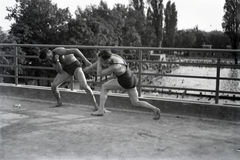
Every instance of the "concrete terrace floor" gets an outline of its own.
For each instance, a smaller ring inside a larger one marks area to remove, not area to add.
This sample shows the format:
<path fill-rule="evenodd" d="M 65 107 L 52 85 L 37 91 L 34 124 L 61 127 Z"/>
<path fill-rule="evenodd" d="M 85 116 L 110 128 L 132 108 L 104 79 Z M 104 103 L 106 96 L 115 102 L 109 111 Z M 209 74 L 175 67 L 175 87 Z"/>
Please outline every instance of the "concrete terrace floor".
<path fill-rule="evenodd" d="M 3 160 L 204 160 L 240 160 L 240 123 L 217 120 L 162 114 L 161 120 L 156 121 L 152 120 L 153 114 L 149 113 L 136 111 L 137 112 L 118 110 L 114 109 L 111 113 L 106 114 L 102 117 L 95 117 L 90 115 L 93 107 L 73 104 L 66 104 L 60 108 L 49 108 L 55 102 L 47 101 L 31 100 L 0 96 L 0 159 Z M 14 104 L 21 104 L 21 107 L 14 107 Z"/>

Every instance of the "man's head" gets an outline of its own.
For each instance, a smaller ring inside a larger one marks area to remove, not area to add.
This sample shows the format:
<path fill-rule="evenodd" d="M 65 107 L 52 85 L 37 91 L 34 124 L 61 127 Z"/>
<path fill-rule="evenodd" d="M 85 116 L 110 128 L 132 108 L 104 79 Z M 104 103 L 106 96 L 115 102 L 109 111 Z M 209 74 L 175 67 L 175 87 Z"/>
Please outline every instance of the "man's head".
<path fill-rule="evenodd" d="M 42 61 L 46 61 L 52 59 L 53 56 L 51 51 L 47 48 L 43 48 L 40 52 L 39 57 Z"/>
<path fill-rule="evenodd" d="M 108 50 L 103 50 L 98 53 L 98 57 L 102 65 L 107 64 L 111 61 L 111 59 L 112 53 Z"/>
<path fill-rule="evenodd" d="M 111 58 L 112 54 L 109 50 L 103 50 L 99 52 L 98 57 L 104 59 L 102 60 L 107 60 Z"/>

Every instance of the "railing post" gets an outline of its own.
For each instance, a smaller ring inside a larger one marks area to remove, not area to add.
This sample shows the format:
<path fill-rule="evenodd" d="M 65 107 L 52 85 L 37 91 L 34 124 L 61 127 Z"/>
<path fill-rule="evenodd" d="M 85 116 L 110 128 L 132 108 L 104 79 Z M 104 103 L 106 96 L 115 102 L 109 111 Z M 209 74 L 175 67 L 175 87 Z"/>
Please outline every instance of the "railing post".
<path fill-rule="evenodd" d="M 219 92 L 220 78 L 220 66 L 221 68 L 220 61 L 220 56 L 221 58 L 220 54 L 222 53 L 218 52 L 217 55 L 217 67 L 216 80 L 216 84 L 215 99 L 215 104 L 218 104 L 219 100 Z"/>
<path fill-rule="evenodd" d="M 17 47 L 14 47 L 15 55 L 15 59 L 14 57 L 15 61 L 14 59 L 15 63 L 15 85 L 18 85 L 18 59 L 17 55 L 18 55 L 17 51 Z"/>
<path fill-rule="evenodd" d="M 141 77 L 142 73 L 142 50 L 139 50 L 139 74 L 138 87 L 138 91 L 139 97 L 141 97 L 142 87 L 141 88 L 141 83 L 142 75 Z"/>
<path fill-rule="evenodd" d="M 71 81 L 70 79 L 71 86 L 71 90 L 75 89 L 74 88 L 74 76 L 71 76 Z"/>

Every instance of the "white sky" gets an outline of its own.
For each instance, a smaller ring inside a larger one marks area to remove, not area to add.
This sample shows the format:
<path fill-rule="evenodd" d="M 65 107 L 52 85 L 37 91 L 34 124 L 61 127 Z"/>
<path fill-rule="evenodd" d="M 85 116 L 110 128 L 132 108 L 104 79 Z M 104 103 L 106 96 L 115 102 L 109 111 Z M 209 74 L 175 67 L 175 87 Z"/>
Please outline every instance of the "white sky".
<path fill-rule="evenodd" d="M 222 30 L 221 23 L 222 25 L 222 19 L 224 14 L 223 9 L 224 3 L 225 5 L 225 0 L 171 0 L 171 2 L 175 2 L 176 8 L 178 12 L 178 29 L 191 29 L 197 26 L 201 30 L 209 31 L 216 30 Z M 94 4 L 99 6 L 100 0 L 52 0 L 52 2 L 57 3 L 59 8 L 64 8 L 69 7 L 70 11 L 73 15 L 79 5 L 83 10 L 86 5 Z M 6 7 L 14 6 L 16 0 L 0 0 L 0 25 L 3 31 L 9 30 L 11 22 L 5 19 L 5 17 L 9 13 L 6 11 Z M 128 5 L 130 0 L 103 0 L 108 3 L 108 7 L 112 8 L 114 4 L 119 3 Z M 164 6 L 169 0 L 163 0 Z"/>

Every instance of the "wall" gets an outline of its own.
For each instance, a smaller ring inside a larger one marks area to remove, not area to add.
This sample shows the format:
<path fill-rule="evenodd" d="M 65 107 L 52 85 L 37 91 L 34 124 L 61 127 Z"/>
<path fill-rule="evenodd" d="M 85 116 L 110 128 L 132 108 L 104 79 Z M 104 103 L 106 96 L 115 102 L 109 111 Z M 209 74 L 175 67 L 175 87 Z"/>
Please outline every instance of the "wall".
<path fill-rule="evenodd" d="M 145 100 L 161 109 L 162 113 L 167 114 L 172 114 L 180 116 L 189 116 L 218 119 L 233 121 L 240 121 L 240 107 L 236 106 L 232 106 L 220 105 L 204 103 L 199 103 L 191 101 L 182 101 L 173 99 L 155 98 L 140 98 L 140 100 Z M 16 86 L 11 84 L 0 83 L 0 96 L 15 97 L 27 99 L 37 99 L 51 101 L 55 101 L 55 100 L 49 87 L 44 87 L 20 85 Z M 117 94 L 110 94 L 106 103 L 106 108 L 112 108 L 130 110 L 145 111 L 149 111 L 141 108 L 133 107 L 131 104 L 127 95 Z M 92 105 L 91 100 L 83 91 L 75 90 L 77 91 L 72 91 L 68 89 L 61 89 L 60 92 L 64 103 L 70 103 L 88 105 Z M 99 92 L 94 92 L 96 98 L 99 102 Z"/>

